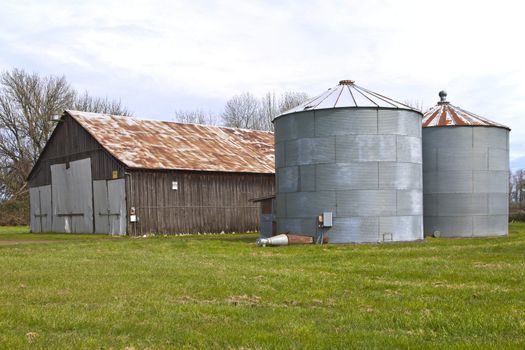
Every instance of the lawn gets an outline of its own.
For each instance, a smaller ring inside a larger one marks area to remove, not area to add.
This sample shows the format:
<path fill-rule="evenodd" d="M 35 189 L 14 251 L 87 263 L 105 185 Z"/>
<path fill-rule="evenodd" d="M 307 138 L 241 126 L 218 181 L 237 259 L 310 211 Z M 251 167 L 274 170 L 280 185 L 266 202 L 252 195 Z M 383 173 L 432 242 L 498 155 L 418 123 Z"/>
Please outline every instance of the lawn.
<path fill-rule="evenodd" d="M 167 348 L 267 349 L 434 348 L 525 348 L 525 224 L 511 224 L 509 237 L 466 239 L 427 239 L 423 242 L 398 244 L 299 246 L 257 248 L 254 235 L 186 236 L 165 238 L 113 239 L 99 235 L 29 234 L 26 229 L 0 229 L 0 349 L 23 348 L 39 349 L 108 348 L 162 349 Z"/>

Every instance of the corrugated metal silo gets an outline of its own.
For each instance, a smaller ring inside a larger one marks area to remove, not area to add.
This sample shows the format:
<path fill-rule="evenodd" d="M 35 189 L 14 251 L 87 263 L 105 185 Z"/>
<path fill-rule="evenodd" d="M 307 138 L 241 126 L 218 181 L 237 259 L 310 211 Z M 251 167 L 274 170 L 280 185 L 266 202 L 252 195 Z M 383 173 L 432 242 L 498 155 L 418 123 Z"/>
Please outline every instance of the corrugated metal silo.
<path fill-rule="evenodd" d="M 330 243 L 404 241 L 423 239 L 421 124 L 423 115 L 408 106 L 356 85 L 351 80 L 343 80 L 335 87 L 274 119 L 275 126 L 277 231 L 311 235 L 319 239 L 322 235 L 328 235 Z M 332 213 L 332 227 L 319 228 L 318 216 L 325 212 Z"/>
<path fill-rule="evenodd" d="M 424 115 L 423 126 L 424 229 L 426 235 L 450 237 L 462 237 L 500 235 L 506 235 L 508 231 L 509 128 L 452 105 L 446 101 L 446 92 L 440 91 L 441 101 Z"/>

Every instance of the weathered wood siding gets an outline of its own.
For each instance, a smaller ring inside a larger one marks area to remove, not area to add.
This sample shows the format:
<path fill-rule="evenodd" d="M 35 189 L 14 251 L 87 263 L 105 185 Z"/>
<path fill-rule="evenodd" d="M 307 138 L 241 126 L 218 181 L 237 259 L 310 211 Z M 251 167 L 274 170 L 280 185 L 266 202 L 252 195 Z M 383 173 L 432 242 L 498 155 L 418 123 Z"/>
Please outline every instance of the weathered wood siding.
<path fill-rule="evenodd" d="M 63 163 L 87 158 L 91 158 L 92 176 L 92 180 L 112 179 L 112 170 L 117 170 L 119 177 L 124 177 L 124 167 L 113 157 L 88 133 L 75 121 L 70 117 L 66 115 L 58 124 L 54 133 L 45 148 L 29 179 L 29 183 L 30 187 L 42 186 L 51 184 L 51 177 L 50 166 L 54 164 Z"/>
<path fill-rule="evenodd" d="M 244 232 L 251 230 L 259 230 L 259 207 L 257 203 L 252 203 L 250 199 L 274 192 L 274 174 L 226 173 L 174 171 L 132 171 L 127 180 L 127 187 L 128 208 L 135 207 L 139 222 L 128 224 L 128 235 L 191 233 Z M 172 190 L 172 181 L 177 181 L 179 190 Z"/>

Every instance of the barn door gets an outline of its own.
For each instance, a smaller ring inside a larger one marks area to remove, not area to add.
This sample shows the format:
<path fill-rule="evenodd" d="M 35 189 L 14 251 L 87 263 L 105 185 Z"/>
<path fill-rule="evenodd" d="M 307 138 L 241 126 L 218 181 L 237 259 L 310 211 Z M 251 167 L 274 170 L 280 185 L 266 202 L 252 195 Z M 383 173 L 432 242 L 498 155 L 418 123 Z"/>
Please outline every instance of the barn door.
<path fill-rule="evenodd" d="M 30 208 L 31 212 L 30 223 L 31 232 L 50 232 L 52 229 L 51 191 L 51 185 L 46 185 L 48 186 L 43 186 L 30 188 Z"/>
<path fill-rule="evenodd" d="M 73 161 L 68 164 L 57 164 L 51 165 L 51 183 L 52 181 L 51 193 L 53 208 L 53 231 L 60 232 L 89 233 L 93 233 L 93 194 L 91 176 L 91 160 L 89 158 L 76 161 Z"/>
<path fill-rule="evenodd" d="M 126 235 L 126 224 L 125 185 L 125 179 L 117 179 L 115 180 L 99 180 L 93 182 L 95 217 L 95 232 L 100 233 L 108 233 L 112 235 Z"/>

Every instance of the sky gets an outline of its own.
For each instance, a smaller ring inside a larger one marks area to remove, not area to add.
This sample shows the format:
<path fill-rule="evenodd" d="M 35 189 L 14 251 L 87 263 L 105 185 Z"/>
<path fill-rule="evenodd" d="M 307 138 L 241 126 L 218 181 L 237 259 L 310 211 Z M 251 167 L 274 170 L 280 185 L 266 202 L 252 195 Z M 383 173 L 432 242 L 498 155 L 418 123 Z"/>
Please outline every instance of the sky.
<path fill-rule="evenodd" d="M 337 1 L 333 0 L 275 1 L 226 0 L 222 1 L 100 1 L 48 0 L 44 1 L 0 0 L 0 70 L 19 68 L 44 75 L 65 75 L 73 87 L 97 96 L 119 99 L 139 118 L 171 120 L 176 110 L 201 110 L 220 113 L 228 98 L 246 91 L 262 96 L 266 92 L 302 91 L 314 96 L 337 84 L 341 79 L 353 79 L 359 85 L 400 101 L 431 107 L 438 101 L 438 91 L 447 90 L 450 103 L 511 127 L 511 163 L 525 168 L 525 51 L 525 3 L 518 1 L 402 1 Z"/>

